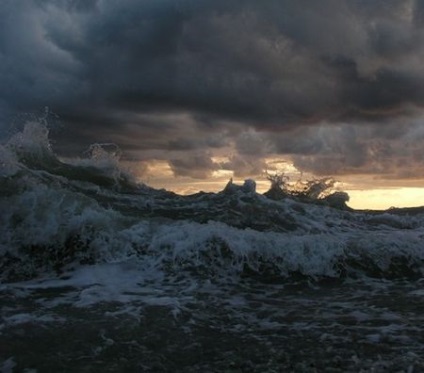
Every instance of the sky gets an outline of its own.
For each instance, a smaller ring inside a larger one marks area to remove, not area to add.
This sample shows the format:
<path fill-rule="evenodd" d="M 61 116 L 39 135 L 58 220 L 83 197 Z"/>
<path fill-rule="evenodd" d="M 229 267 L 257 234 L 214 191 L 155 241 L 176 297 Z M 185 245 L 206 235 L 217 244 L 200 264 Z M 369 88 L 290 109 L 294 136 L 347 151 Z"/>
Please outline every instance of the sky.
<path fill-rule="evenodd" d="M 295 178 L 333 176 L 350 195 L 353 207 L 385 208 L 391 206 L 424 205 L 424 61 L 424 1 L 416 0 L 119 0 L 1 0 L 0 5 L 0 135 L 10 132 L 11 124 L 48 108 L 57 125 L 51 129 L 55 151 L 64 157 L 81 156 L 91 143 L 114 143 L 122 149 L 123 158 L 146 184 L 187 193 L 199 190 L 221 190 L 231 176 L 238 180 L 253 178 L 264 188 L 264 172 L 285 172 Z"/>

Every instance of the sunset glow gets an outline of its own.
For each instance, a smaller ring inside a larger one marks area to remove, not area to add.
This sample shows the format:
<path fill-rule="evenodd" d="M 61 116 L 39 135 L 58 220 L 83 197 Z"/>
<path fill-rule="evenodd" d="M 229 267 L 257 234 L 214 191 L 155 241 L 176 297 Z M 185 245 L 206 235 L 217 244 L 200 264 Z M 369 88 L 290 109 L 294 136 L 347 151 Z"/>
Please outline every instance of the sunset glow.
<path fill-rule="evenodd" d="M 345 189 L 350 197 L 348 204 L 351 207 L 357 209 L 369 209 L 382 210 L 394 207 L 405 207 L 424 206 L 424 188 L 398 188 L 382 189 L 353 190 Z M 221 192 L 230 178 L 217 178 L 213 180 L 205 181 L 195 181 L 188 179 L 181 178 L 169 180 L 165 180 L 160 178 L 152 178 L 149 185 L 156 188 L 163 188 L 184 195 L 196 193 L 200 191 L 209 192 Z M 270 183 L 264 179 L 257 179 L 257 191 L 262 194 L 269 189 Z M 234 182 L 241 185 L 245 181 L 242 179 L 234 179 Z"/>
<path fill-rule="evenodd" d="M 308 173 L 301 173 L 290 161 L 271 157 L 265 160 L 266 168 L 258 175 L 235 176 L 233 171 L 221 169 L 215 170 L 208 179 L 196 179 L 181 176 L 175 177 L 171 167 L 166 161 L 152 161 L 139 166 L 135 163 L 127 163 L 127 167 L 138 176 L 138 181 L 155 188 L 164 189 L 183 195 L 193 194 L 201 191 L 208 192 L 218 192 L 222 190 L 231 178 L 235 184 L 243 184 L 244 180 L 250 178 L 256 181 L 258 193 L 264 193 L 269 189 L 270 183 L 266 178 L 266 173 L 273 174 L 278 173 L 287 175 L 291 181 L 302 180 L 311 180 L 318 177 Z M 374 209 L 381 210 L 393 207 L 410 207 L 424 205 L 424 189 L 419 186 L 424 183 L 422 180 L 390 181 L 377 179 L 371 180 L 365 175 L 359 175 L 350 177 L 338 179 L 337 190 L 348 192 L 350 199 L 347 205 L 356 209 Z M 212 159 L 218 164 L 227 162 L 229 157 L 217 156 Z M 401 184 L 408 185 L 405 187 Z"/>
<path fill-rule="evenodd" d="M 350 197 L 348 205 L 356 209 L 371 209 L 382 210 L 394 207 L 400 208 L 401 207 L 409 207 L 424 206 L 424 188 L 393 188 L 389 189 L 379 189 L 357 190 L 353 190 L 347 191 Z"/>

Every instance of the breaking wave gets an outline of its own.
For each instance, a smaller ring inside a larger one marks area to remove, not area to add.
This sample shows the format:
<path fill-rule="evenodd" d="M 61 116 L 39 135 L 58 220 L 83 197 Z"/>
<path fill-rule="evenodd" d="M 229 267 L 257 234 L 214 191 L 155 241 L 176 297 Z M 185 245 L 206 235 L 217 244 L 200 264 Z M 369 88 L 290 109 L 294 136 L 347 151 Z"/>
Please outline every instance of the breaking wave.
<path fill-rule="evenodd" d="M 304 278 L 311 280 L 354 278 L 362 276 L 391 278 L 421 276 L 423 272 L 424 249 L 422 244 L 424 235 L 424 213 L 415 211 L 413 215 L 399 212 L 371 213 L 341 210 L 288 198 L 276 202 L 247 188 L 234 188 L 217 193 L 200 193 L 190 196 L 181 196 L 162 190 L 155 190 L 137 181 L 119 162 L 119 149 L 109 144 L 96 144 L 91 147 L 86 158 L 63 162 L 51 149 L 46 125 L 32 122 L 0 146 L 0 270 L 2 282 L 16 281 L 35 277 L 45 272 L 59 272 L 82 266 L 106 263 L 133 261 L 140 263 L 140 270 L 156 278 L 206 278 L 216 281 L 238 281 L 245 278 L 267 282 Z"/>

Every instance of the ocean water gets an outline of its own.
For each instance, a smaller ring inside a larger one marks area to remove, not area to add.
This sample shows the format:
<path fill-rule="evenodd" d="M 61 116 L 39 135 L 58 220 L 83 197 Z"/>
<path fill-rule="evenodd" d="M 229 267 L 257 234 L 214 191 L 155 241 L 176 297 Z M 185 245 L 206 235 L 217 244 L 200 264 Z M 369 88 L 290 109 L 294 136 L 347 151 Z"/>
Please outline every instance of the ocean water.
<path fill-rule="evenodd" d="M 41 123 L 29 123 L 0 146 L 0 372 L 424 372 L 424 296 L 423 261 L 424 213 L 421 209 L 395 210 L 379 213 L 339 210 L 320 204 L 305 203 L 291 198 L 274 201 L 254 192 L 249 184 L 220 192 L 181 196 L 138 183 L 131 174 L 120 166 L 119 155 L 115 148 L 93 145 L 87 158 L 62 161 L 51 150 L 47 128 Z"/>

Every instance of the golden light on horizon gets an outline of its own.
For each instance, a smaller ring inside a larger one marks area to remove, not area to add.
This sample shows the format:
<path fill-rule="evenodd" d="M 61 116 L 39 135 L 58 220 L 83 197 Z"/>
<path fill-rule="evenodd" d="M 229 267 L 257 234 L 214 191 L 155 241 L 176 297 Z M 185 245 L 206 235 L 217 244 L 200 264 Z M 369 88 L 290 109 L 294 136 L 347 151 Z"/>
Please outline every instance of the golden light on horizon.
<path fill-rule="evenodd" d="M 224 189 L 230 178 L 237 184 L 243 184 L 244 180 L 250 178 L 255 179 L 258 193 L 264 193 L 269 189 L 270 183 L 266 178 L 266 173 L 284 172 L 294 181 L 301 178 L 307 180 L 314 176 L 301 174 L 289 161 L 271 158 L 266 160 L 267 169 L 262 175 L 241 177 L 235 177 L 233 171 L 224 169 L 218 169 L 212 172 L 209 179 L 194 179 L 189 177 L 175 176 L 168 162 L 164 160 L 153 160 L 148 162 L 143 167 L 139 167 L 139 181 L 158 189 L 162 188 L 183 195 L 193 194 L 200 191 L 209 192 L 218 192 Z M 401 186 L 399 181 L 393 181 L 393 187 L 387 187 L 387 180 L 378 180 L 369 175 L 355 175 L 353 176 L 346 176 L 344 181 L 337 183 L 338 189 L 347 192 L 350 197 L 348 205 L 355 209 L 364 209 L 383 210 L 392 207 L 412 207 L 424 205 L 424 187 L 420 187 L 420 181 L 411 182 L 409 187 Z M 229 157 L 214 157 L 214 162 L 225 162 Z M 133 169 L 137 175 L 137 165 Z"/>
<path fill-rule="evenodd" d="M 398 188 L 386 188 L 362 190 L 346 190 L 350 197 L 349 206 L 356 209 L 368 209 L 383 210 L 392 207 L 413 207 L 424 206 L 424 188 L 415 188 L 411 187 L 409 188 L 402 187 Z"/>

